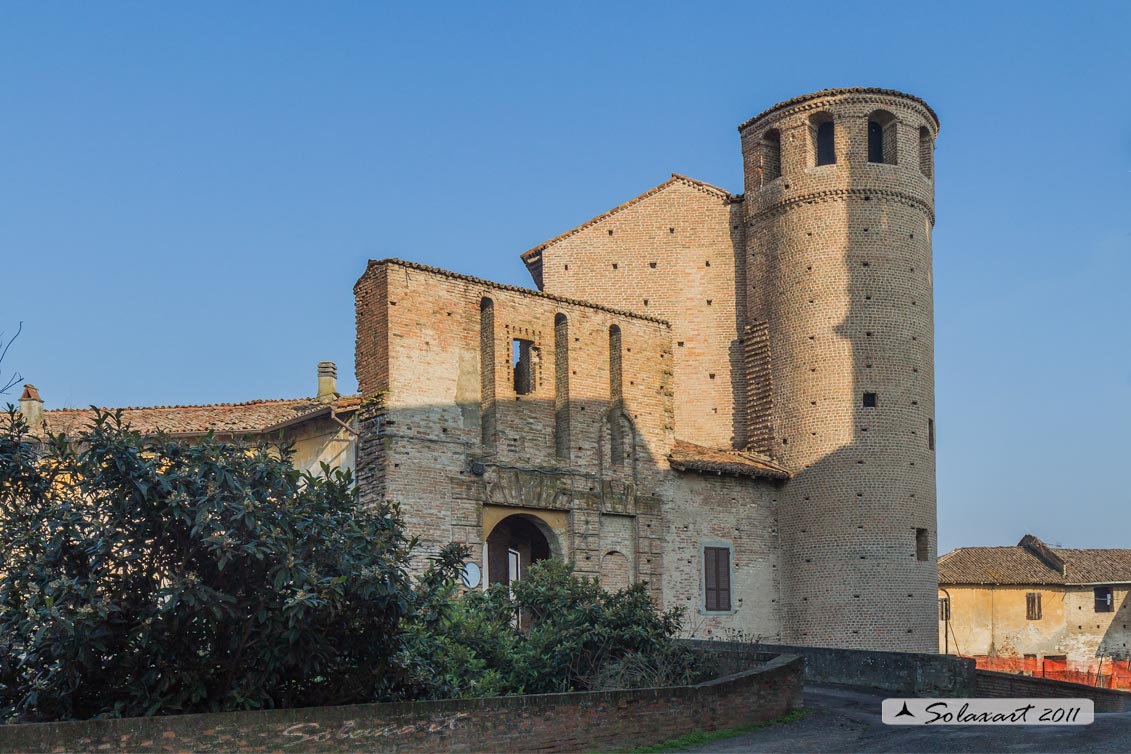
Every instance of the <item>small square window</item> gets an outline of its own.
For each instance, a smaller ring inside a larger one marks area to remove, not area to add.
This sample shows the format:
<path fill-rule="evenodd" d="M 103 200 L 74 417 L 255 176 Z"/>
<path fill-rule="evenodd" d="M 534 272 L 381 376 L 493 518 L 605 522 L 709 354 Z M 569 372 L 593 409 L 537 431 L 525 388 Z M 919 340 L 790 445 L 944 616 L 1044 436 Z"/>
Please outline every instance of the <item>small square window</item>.
<path fill-rule="evenodd" d="M 873 392 L 865 392 L 863 395 L 863 408 L 875 408 L 877 405 L 877 395 Z"/>

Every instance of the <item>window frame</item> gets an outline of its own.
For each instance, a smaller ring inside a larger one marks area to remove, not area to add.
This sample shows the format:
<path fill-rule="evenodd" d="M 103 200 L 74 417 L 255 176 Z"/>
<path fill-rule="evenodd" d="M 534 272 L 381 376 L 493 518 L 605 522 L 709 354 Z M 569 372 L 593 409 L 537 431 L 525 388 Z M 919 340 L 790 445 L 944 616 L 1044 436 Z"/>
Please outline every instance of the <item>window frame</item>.
<path fill-rule="evenodd" d="M 1026 620 L 1041 620 L 1043 616 L 1042 601 L 1040 592 L 1026 592 Z"/>
<path fill-rule="evenodd" d="M 699 612 L 703 615 L 732 615 L 736 612 L 734 592 L 734 547 L 732 542 L 717 540 L 706 540 L 700 543 L 700 561 L 699 568 L 700 574 L 701 598 L 699 602 Z M 726 553 L 727 595 L 726 608 L 718 607 L 718 602 L 713 610 L 710 606 L 707 581 L 708 551 L 721 551 Z"/>
<path fill-rule="evenodd" d="M 1115 612 L 1115 608 L 1114 604 L 1115 600 L 1114 588 L 1110 585 L 1093 586 L 1094 608 L 1094 613 L 1108 613 Z M 1101 610 L 1101 593 L 1106 591 L 1106 598 L 1103 603 L 1104 606 Z"/>
<path fill-rule="evenodd" d="M 938 597 L 939 609 L 939 621 L 945 623 L 951 621 L 951 603 L 949 597 Z"/>

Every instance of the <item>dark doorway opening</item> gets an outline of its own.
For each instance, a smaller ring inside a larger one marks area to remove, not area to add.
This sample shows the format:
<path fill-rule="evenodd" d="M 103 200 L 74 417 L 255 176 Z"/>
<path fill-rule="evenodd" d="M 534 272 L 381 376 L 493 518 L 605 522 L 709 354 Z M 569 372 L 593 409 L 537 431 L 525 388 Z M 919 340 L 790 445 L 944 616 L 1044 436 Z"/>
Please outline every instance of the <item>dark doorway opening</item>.
<path fill-rule="evenodd" d="M 549 541 L 539 526 L 523 515 L 511 515 L 499 522 L 487 538 L 487 558 L 488 584 L 508 584 L 512 581 L 522 578 L 531 564 L 552 557 L 552 549 Z"/>

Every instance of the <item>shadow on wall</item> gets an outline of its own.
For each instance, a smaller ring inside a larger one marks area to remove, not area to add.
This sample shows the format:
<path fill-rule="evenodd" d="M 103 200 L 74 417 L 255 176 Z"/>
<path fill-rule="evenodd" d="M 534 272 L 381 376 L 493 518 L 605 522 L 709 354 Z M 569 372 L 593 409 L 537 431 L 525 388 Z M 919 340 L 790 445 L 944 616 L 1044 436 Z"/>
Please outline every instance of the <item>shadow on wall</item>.
<path fill-rule="evenodd" d="M 378 495 L 399 503 L 410 533 L 421 538 L 418 567 L 449 541 L 468 544 L 488 583 L 506 583 L 522 575 L 530 564 L 551 556 L 575 561 L 578 575 L 599 576 L 610 586 L 649 581 L 656 597 L 660 597 L 663 479 L 671 471 L 650 449 L 626 411 L 611 410 L 609 400 L 570 400 L 570 422 L 554 424 L 555 412 L 562 408 L 555 400 L 525 398 L 501 403 L 493 420 L 476 403 L 393 408 L 372 404 L 362 412 L 357 464 L 363 497 Z M 568 427 L 568 458 L 557 456 L 565 447 L 553 429 Z M 525 433 L 508 432 L 518 410 Z M 484 445 L 484 425 L 495 428 L 495 441 Z"/>
<path fill-rule="evenodd" d="M 765 254 L 758 300 L 771 325 L 775 427 L 772 452 L 794 471 L 783 502 L 784 596 L 788 640 L 808 645 L 937 652 L 933 394 L 933 337 L 929 209 L 915 196 L 929 191 L 916 162 L 894 164 L 896 157 L 869 162 L 869 116 L 841 103 L 832 104 L 835 115 L 809 115 L 811 144 L 804 165 L 793 156 L 792 173 L 778 179 L 821 199 L 789 204 L 779 186 L 765 186 L 764 206 L 773 207 L 759 217 L 752 254 Z M 919 132 L 906 128 L 899 140 L 902 158 L 918 145 Z M 895 132 L 889 132 L 887 146 L 893 149 Z M 791 149 L 798 150 L 796 127 Z"/>

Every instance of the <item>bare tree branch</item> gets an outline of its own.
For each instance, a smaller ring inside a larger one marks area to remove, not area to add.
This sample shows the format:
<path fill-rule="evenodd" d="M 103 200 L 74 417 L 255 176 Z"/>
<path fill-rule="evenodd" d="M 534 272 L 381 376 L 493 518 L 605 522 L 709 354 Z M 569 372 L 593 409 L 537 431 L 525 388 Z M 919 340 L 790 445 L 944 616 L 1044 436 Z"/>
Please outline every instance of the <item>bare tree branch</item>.
<path fill-rule="evenodd" d="M 19 336 L 22 331 L 22 320 L 18 326 L 17 332 L 9 339 L 5 341 L 3 332 L 0 332 L 0 363 L 4 359 L 11 345 Z M 21 382 L 23 378 L 20 373 L 16 372 L 5 382 L 0 376 L 0 394 L 5 394 L 13 387 Z"/>

